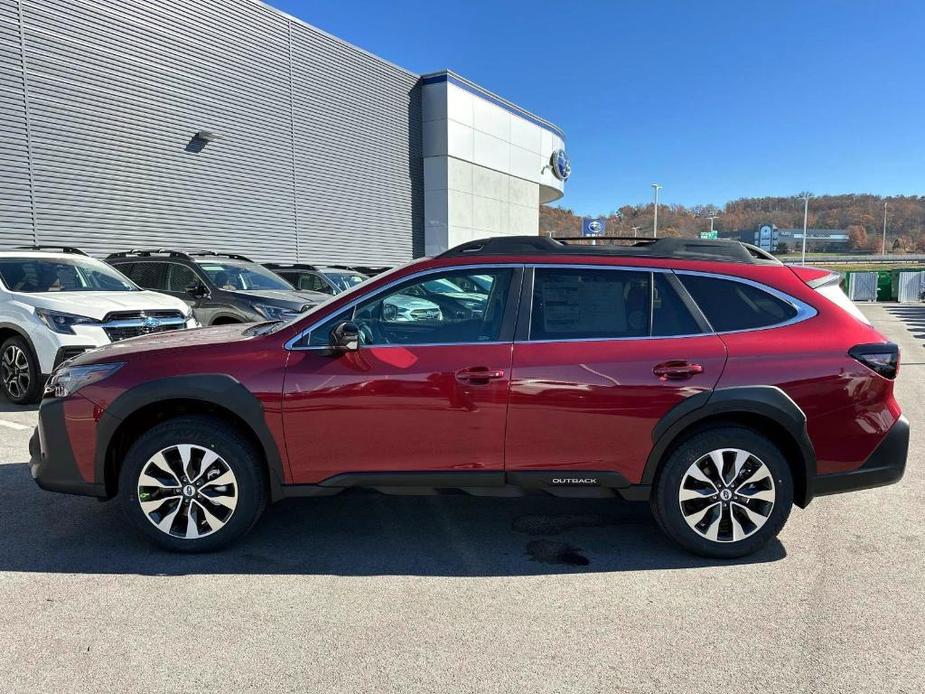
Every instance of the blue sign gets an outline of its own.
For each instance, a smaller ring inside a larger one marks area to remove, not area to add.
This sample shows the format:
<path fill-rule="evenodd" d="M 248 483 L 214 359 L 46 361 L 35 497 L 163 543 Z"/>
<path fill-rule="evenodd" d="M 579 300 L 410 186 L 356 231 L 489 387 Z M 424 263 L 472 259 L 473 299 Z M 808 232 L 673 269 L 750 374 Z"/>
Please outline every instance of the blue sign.
<path fill-rule="evenodd" d="M 606 220 L 602 218 L 583 218 L 581 235 L 588 237 L 596 237 L 603 236 L 606 230 Z"/>
<path fill-rule="evenodd" d="M 553 152 L 551 156 L 549 165 L 554 176 L 559 180 L 564 181 L 570 176 L 571 170 L 571 163 L 569 158 L 564 150 L 558 149 Z"/>

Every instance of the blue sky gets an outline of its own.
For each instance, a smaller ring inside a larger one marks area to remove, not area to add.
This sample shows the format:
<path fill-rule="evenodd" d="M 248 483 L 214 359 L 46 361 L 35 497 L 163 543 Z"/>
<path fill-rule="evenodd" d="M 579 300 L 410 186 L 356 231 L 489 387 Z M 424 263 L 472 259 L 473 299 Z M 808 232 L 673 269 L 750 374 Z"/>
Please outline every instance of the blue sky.
<path fill-rule="evenodd" d="M 463 2 L 309 2 L 305 0 L 271 0 L 271 4 L 412 71 L 423 73 L 448 67 L 562 127 L 574 168 L 561 204 L 585 215 L 605 212 L 623 204 L 650 201 L 652 181 L 664 185 L 659 201 L 680 204 L 721 203 L 742 196 L 839 193 L 925 194 L 925 1 L 821 1 L 729 2 L 649 1 L 517 2 L 470 0 Z"/>

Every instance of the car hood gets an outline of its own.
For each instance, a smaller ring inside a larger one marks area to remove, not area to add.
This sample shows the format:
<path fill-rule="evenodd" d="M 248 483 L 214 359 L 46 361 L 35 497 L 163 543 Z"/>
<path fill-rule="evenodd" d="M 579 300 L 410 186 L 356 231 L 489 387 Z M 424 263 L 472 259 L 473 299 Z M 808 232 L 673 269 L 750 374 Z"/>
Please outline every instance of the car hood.
<path fill-rule="evenodd" d="M 384 302 L 407 310 L 420 309 L 438 309 L 438 305 L 428 300 L 422 298 L 399 294 L 395 294 L 386 298 Z"/>
<path fill-rule="evenodd" d="M 238 290 L 238 293 L 251 297 L 259 299 L 265 299 L 270 301 L 277 305 L 285 304 L 288 305 L 297 305 L 300 309 L 302 305 L 309 304 L 316 305 L 328 300 L 331 296 L 323 293 L 304 290 Z"/>
<path fill-rule="evenodd" d="M 214 327 L 167 331 L 140 336 L 108 344 L 84 353 L 74 358 L 71 363 L 76 365 L 114 361 L 119 361 L 133 355 L 178 347 L 188 347 L 218 345 L 226 345 L 236 342 L 252 339 L 252 335 L 247 330 L 255 324 L 229 324 Z"/>
<path fill-rule="evenodd" d="M 101 321 L 110 312 L 133 311 L 176 310 L 186 315 L 189 309 L 185 302 L 174 297 L 143 289 L 142 291 L 120 291 L 110 292 L 102 291 L 68 292 L 20 293 L 16 295 L 17 300 L 30 306 L 88 317 Z"/>

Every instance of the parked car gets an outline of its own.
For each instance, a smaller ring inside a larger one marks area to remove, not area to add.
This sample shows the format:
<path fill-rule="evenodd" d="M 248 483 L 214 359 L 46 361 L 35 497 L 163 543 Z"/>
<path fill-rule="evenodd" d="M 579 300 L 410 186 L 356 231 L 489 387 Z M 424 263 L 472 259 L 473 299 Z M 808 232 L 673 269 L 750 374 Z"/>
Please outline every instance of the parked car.
<path fill-rule="evenodd" d="M 134 250 L 112 254 L 105 259 L 109 264 L 120 270 L 140 286 L 168 294 L 183 300 L 191 307 L 194 315 L 200 323 L 207 326 L 260 321 L 287 320 L 327 300 L 330 296 L 314 291 L 296 290 L 291 284 L 259 264 L 241 255 L 204 251 L 189 253 L 166 249 Z"/>
<path fill-rule="evenodd" d="M 732 241 L 665 239 L 625 248 L 579 248 L 535 236 L 474 241 L 375 278 L 288 322 L 251 326 L 227 326 L 120 343 L 78 357 L 51 376 L 32 443 L 32 473 L 41 488 L 118 499 L 133 524 L 160 546 L 179 551 L 213 550 L 241 536 L 256 522 L 267 503 L 288 497 L 331 495 L 353 487 L 416 491 L 456 488 L 473 494 L 507 496 L 527 493 L 648 500 L 659 526 L 691 552 L 713 557 L 737 557 L 756 551 L 782 530 L 794 503 L 804 508 L 816 496 L 895 483 L 904 473 L 910 429 L 892 392 L 899 362 L 897 347 L 876 331 L 838 288 L 838 275 L 820 269 L 785 266 L 758 248 Z M 428 320 L 393 320 L 388 302 L 440 279 L 461 287 L 477 282 L 485 294 L 479 311 L 436 313 Z"/>
<path fill-rule="evenodd" d="M 343 267 L 329 267 L 306 264 L 292 264 L 266 263 L 266 267 L 283 278 L 297 289 L 313 291 L 333 295 L 338 294 L 357 285 L 368 279 L 368 275 Z"/>
<path fill-rule="evenodd" d="M 17 404 L 33 402 L 40 398 L 48 374 L 62 362 L 84 351 L 129 337 L 178 329 L 197 325 L 187 306 L 182 302 L 165 295 L 141 290 L 118 271 L 74 248 L 36 246 L 28 248 L 0 252 L 0 388 L 10 401 Z"/>

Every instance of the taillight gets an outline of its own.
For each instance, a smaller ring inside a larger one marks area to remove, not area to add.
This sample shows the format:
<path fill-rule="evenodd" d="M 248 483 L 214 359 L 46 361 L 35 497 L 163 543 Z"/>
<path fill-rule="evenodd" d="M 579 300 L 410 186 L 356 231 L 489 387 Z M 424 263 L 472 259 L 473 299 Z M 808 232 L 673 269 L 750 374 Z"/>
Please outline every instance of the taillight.
<path fill-rule="evenodd" d="M 894 380 L 898 372 L 899 360 L 899 347 L 893 343 L 873 343 L 856 345 L 849 350 L 849 355 L 883 377 Z"/>

